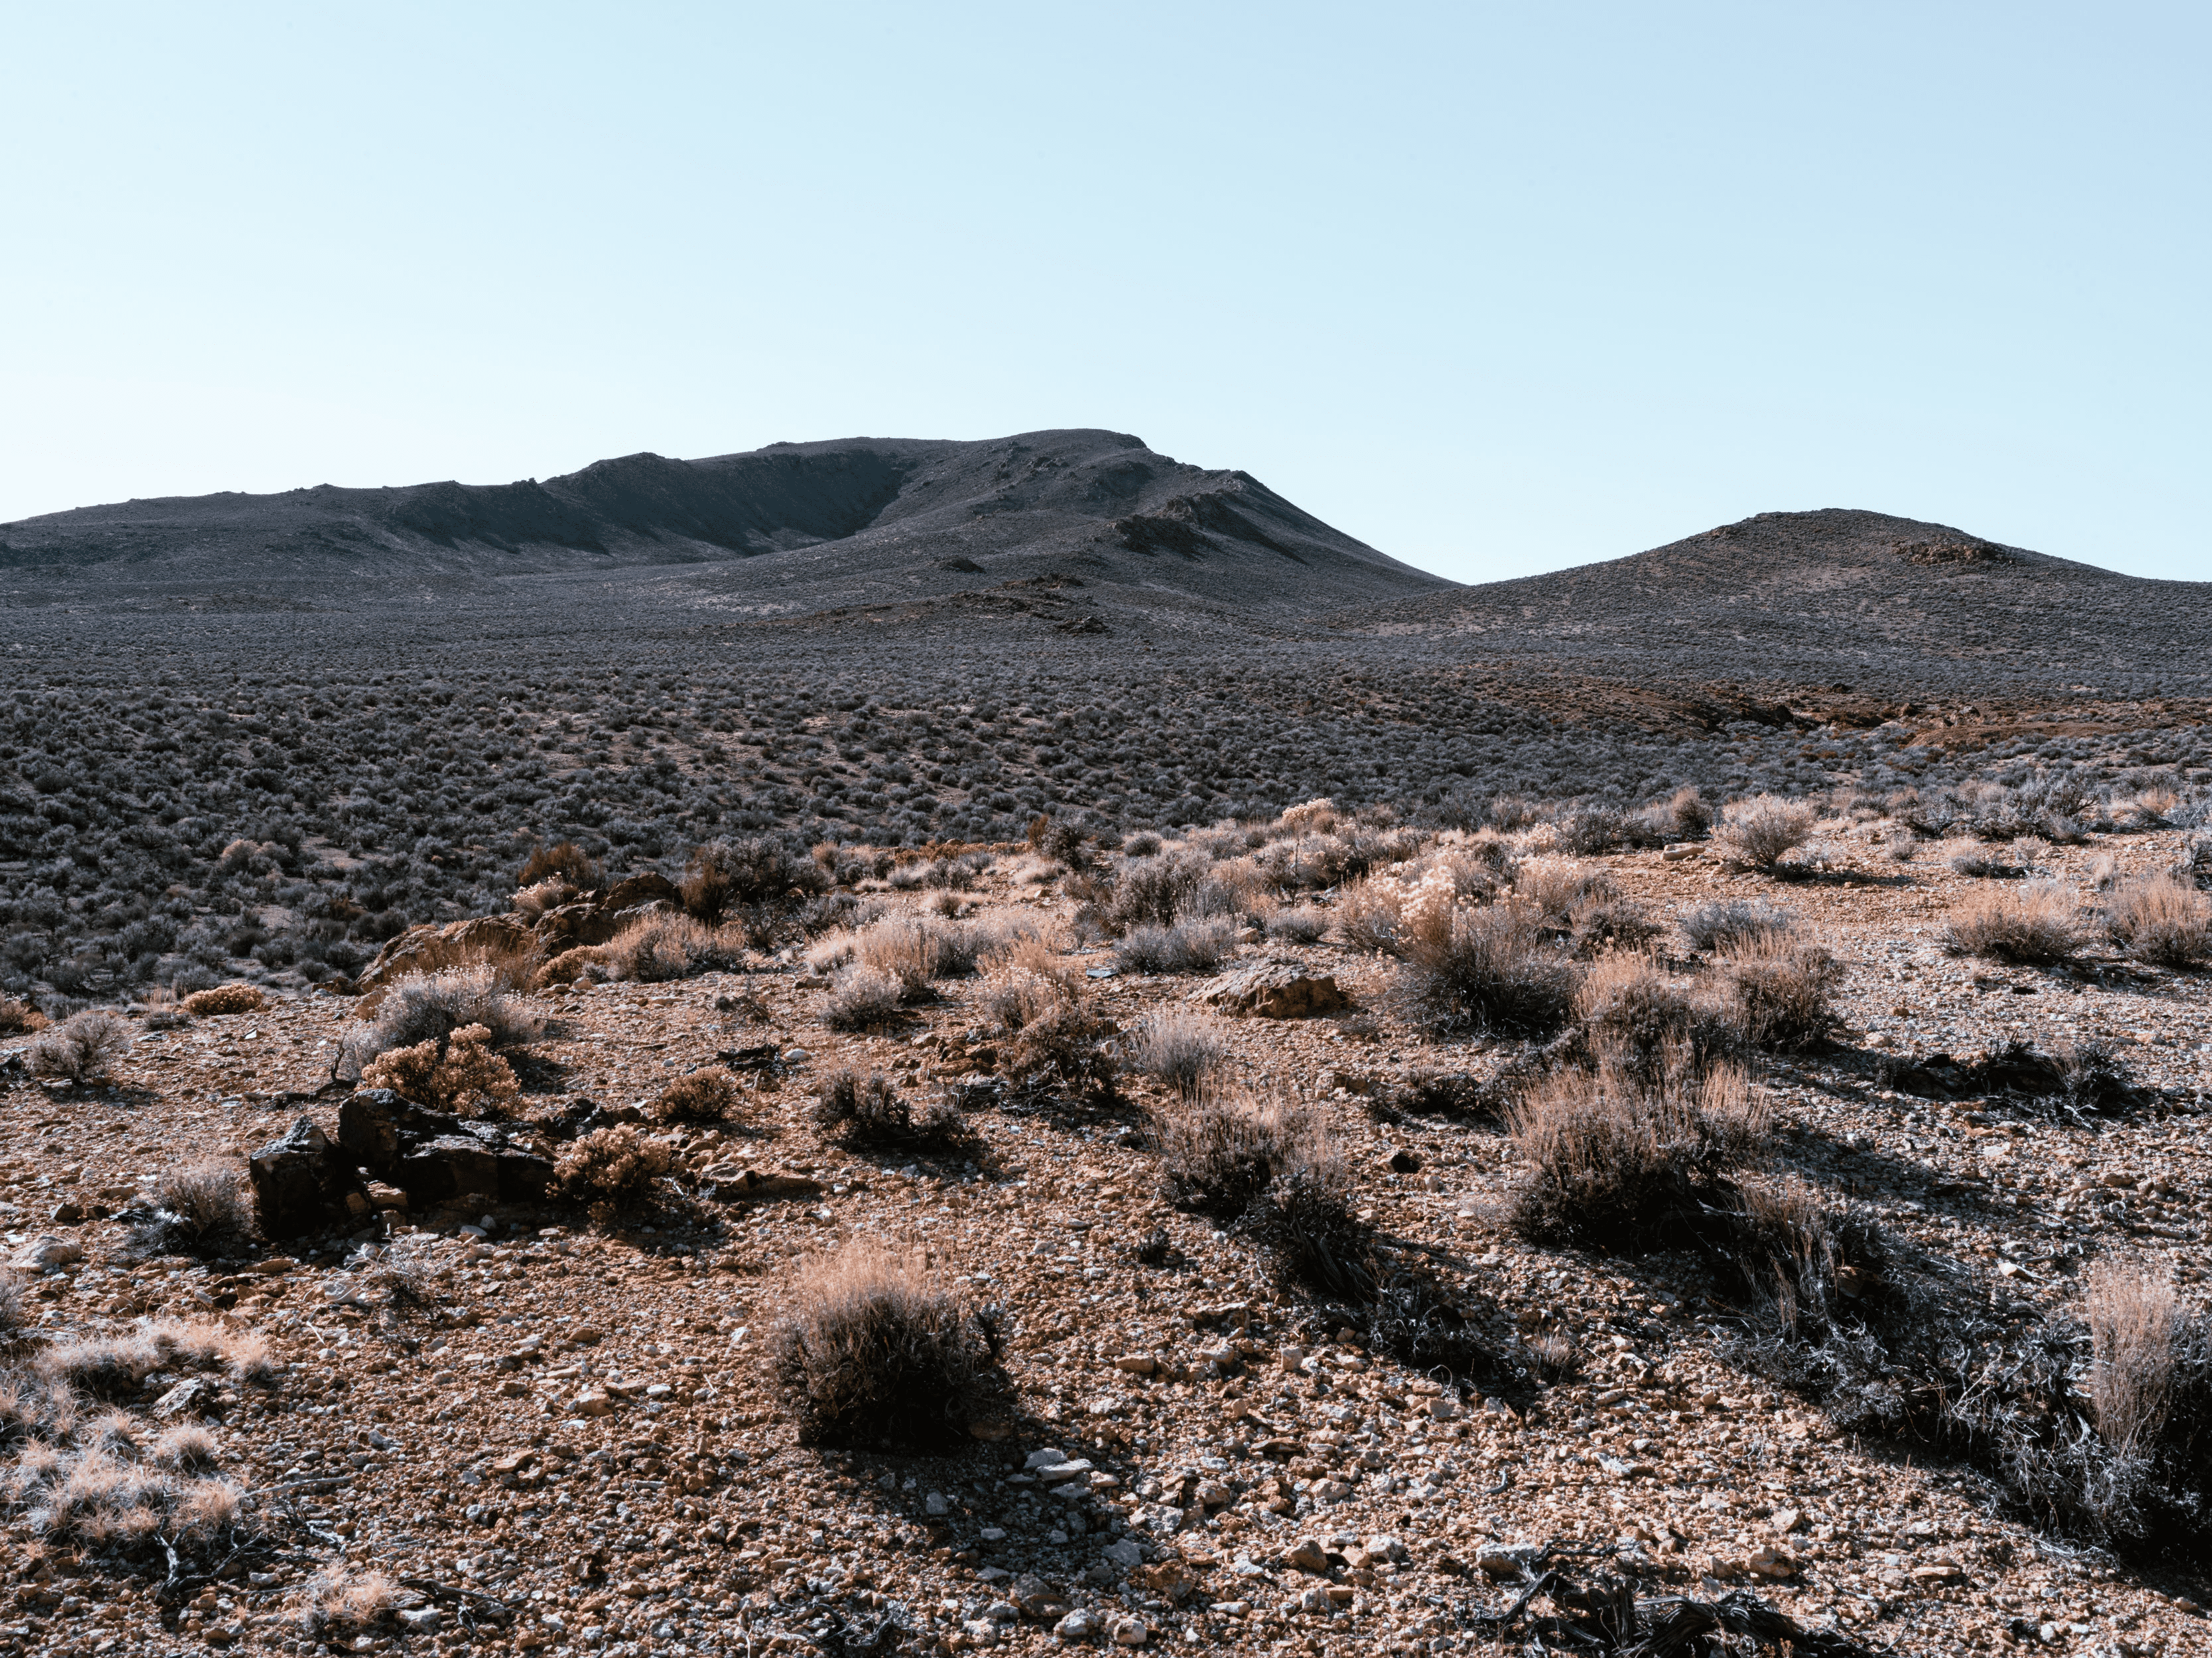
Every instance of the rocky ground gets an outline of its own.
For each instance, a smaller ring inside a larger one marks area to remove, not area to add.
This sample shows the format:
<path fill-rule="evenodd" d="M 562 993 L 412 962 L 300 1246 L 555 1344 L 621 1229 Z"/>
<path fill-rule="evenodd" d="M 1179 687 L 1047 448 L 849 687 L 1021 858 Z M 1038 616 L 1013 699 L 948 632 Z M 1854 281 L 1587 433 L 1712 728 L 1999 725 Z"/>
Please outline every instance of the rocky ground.
<path fill-rule="evenodd" d="M 989 1067 L 980 981 L 954 981 L 896 1029 L 872 1036 L 823 1028 L 824 982 L 793 954 L 673 983 L 568 986 L 540 998 L 546 1029 L 520 1063 L 523 1115 L 551 1116 L 579 1096 L 619 1109 L 723 1054 L 771 1048 L 723 1127 L 672 1129 L 689 1199 L 652 1219 L 596 1225 L 575 1211 L 452 1206 L 417 1212 L 386 1187 L 357 1230 L 210 1263 L 143 1253 L 113 1216 L 165 1169 L 203 1157 L 243 1157 L 305 1115 L 336 1134 L 331 1060 L 355 1005 L 327 993 L 137 1031 L 108 1087 L 58 1089 L 9 1072 L 0 1101 L 0 1216 L 40 1338 L 116 1335 L 165 1315 L 264 1335 L 281 1368 L 263 1380 L 157 1373 L 123 1403 L 134 1418 L 204 1418 L 264 1539 L 200 1578 L 131 1553 L 42 1540 L 17 1510 L 0 1556 L 0 1654 L 164 1653 L 191 1649 L 836 1652 L 1097 1642 L 1293 1652 L 1478 1650 L 1536 1546 L 1601 1546 L 1652 1594 L 1753 1589 L 1796 1619 L 1894 1651 L 1936 1655 L 2028 1643 L 2112 1655 L 2198 1653 L 2210 1643 L 2196 1578 L 2131 1566 L 2040 1532 L 1971 1469 L 1835 1433 L 1818 1411 L 1731 1362 L 1729 1315 L 1693 1262 L 1609 1260 L 1519 1242 L 1501 1206 L 1519 1171 L 1494 1120 L 1401 1108 L 1424 1073 L 1492 1074 L 1509 1050 L 1424 1035 L 1388 958 L 1253 935 L 1227 966 L 1272 960 L 1336 982 L 1352 1005 L 1331 1017 L 1223 1017 L 1233 1070 L 1324 1102 L 1386 1248 L 1459 1285 L 1519 1370 L 1487 1394 L 1407 1370 L 1270 1278 L 1248 1242 L 1169 1204 L 1142 1124 L 1160 1085 L 1133 1077 L 1110 1105 L 1026 1107 L 970 1090 L 972 1145 L 938 1157 L 846 1151 L 810 1126 L 811 1082 L 841 1065 L 884 1070 L 919 1098 Z M 2006 969 L 1944 953 L 1942 917 L 1975 880 L 1929 852 L 1904 863 L 1867 825 L 1841 831 L 1824 875 L 1790 884 L 1653 850 L 1589 859 L 1660 921 L 1719 896 L 1783 904 L 1847 966 L 1838 1042 L 1765 1071 L 1783 1163 L 1974 1275 L 1994 1305 L 2064 1303 L 2088 1261 L 2120 1254 L 2166 1259 L 2188 1298 L 2205 1293 L 2212 1169 L 2198 1116 L 2212 1088 L 2212 979 L 2087 950 L 2063 969 Z M 1015 1406 L 957 1458 L 902 1458 L 803 1448 L 761 1357 L 796 1260 L 865 1234 L 906 1243 L 1002 1320 Z M 2140 1109 L 2081 1122 L 1986 1095 L 1941 1099 L 1891 1086 L 2014 1038 L 2108 1042 L 2144 1090 Z M 1105 944 L 1079 950 L 1087 997 L 1124 1029 L 1217 981 L 1115 971 Z M 2164 869 L 2185 836 L 2158 831 L 2036 851 L 2046 869 L 2087 890 L 2094 861 Z M 964 902 L 1061 920 L 1074 908 L 1035 859 L 1006 853 Z M 391 1583 L 349 1619 L 340 1573 L 383 1573 Z M 793 1176 L 779 1197 L 746 1197 L 746 1170 Z"/>

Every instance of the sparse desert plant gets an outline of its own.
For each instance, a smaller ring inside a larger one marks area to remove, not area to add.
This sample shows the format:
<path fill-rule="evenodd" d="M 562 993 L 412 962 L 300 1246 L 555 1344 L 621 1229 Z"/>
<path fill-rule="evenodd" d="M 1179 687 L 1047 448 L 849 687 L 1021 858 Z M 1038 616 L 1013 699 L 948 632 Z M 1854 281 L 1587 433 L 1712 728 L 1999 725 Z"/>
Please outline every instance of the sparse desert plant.
<path fill-rule="evenodd" d="M 1216 967 L 1232 945 L 1233 933 L 1228 924 L 1218 921 L 1184 921 L 1168 927 L 1143 925 L 1132 926 L 1115 946 L 1116 964 L 1127 970 L 1152 974 L 1205 973 Z"/>
<path fill-rule="evenodd" d="M 1326 937 L 1334 920 L 1329 912 L 1309 904 L 1281 909 L 1268 918 L 1265 930 L 1267 937 L 1285 943 L 1309 944 L 1318 943 Z"/>
<path fill-rule="evenodd" d="M 241 1182 L 241 1170 L 236 1163 L 221 1159 L 204 1159 L 162 1174 L 152 1187 L 153 1212 L 141 1231 L 145 1242 L 166 1253 L 192 1254 L 217 1253 L 240 1244 L 252 1234 L 252 1202 Z"/>
<path fill-rule="evenodd" d="M 1395 955 L 1400 947 L 1406 891 L 1397 882 L 1386 877 L 1358 881 L 1342 889 L 1334 914 L 1339 938 L 1349 949 Z"/>
<path fill-rule="evenodd" d="M 1815 817 L 1811 807 L 1801 802 L 1784 799 L 1771 794 L 1762 794 L 1752 799 L 1730 802 L 1723 810 L 1721 820 L 1712 832 L 1729 862 L 1754 870 L 1771 871 L 1784 854 L 1803 844 L 1810 837 Z"/>
<path fill-rule="evenodd" d="M 660 1122 L 709 1123 L 725 1121 L 743 1097 L 738 1081 L 726 1067 L 710 1066 L 694 1072 L 666 1085 L 652 1102 L 649 1114 Z"/>
<path fill-rule="evenodd" d="M 260 1011 L 266 1005 L 266 995 L 259 987 L 242 982 L 234 982 L 194 992 L 183 998 L 183 1011 L 197 1017 L 245 1014 Z"/>
<path fill-rule="evenodd" d="M 770 1344 L 770 1366 L 799 1420 L 800 1438 L 808 1444 L 930 1452 L 963 1442 L 998 1393 L 999 1337 L 994 1326 L 956 1292 L 933 1279 L 920 1260 L 862 1240 L 803 1266 Z"/>
<path fill-rule="evenodd" d="M 2190 966 L 2212 957 L 2212 896 L 2170 878 L 2160 878 L 2118 886 L 2106 905 L 2106 926 L 2113 941 L 2138 960 L 2169 967 Z"/>
<path fill-rule="evenodd" d="M 1112 1097 L 1120 1070 L 1112 1042 L 1117 1028 L 1078 995 L 1046 997 L 1000 1043 L 1000 1071 L 1028 1090 L 1057 1087 L 1103 1100 Z"/>
<path fill-rule="evenodd" d="M 811 1115 L 817 1130 L 851 1146 L 875 1148 L 905 1147 L 940 1150 L 967 1139 L 964 1122 L 957 1108 L 942 1101 L 916 1110 L 879 1071 L 863 1074 L 849 1067 L 831 1073 L 820 1084 Z"/>
<path fill-rule="evenodd" d="M 25 1282 L 21 1272 L 11 1267 L 0 1266 L 0 1355 L 3 1355 L 24 1337 L 29 1327 L 26 1314 Z M 9 1418 L 5 1408 L 0 1408 L 0 1430 L 5 1430 Z"/>
<path fill-rule="evenodd" d="M 592 952 L 601 968 L 613 979 L 639 982 L 661 982 L 677 980 L 701 972 L 738 969 L 744 965 L 749 935 L 743 927 L 709 926 L 685 914 L 664 912 L 641 917 Z"/>
<path fill-rule="evenodd" d="M 87 1010 L 37 1033 L 26 1051 L 26 1059 L 34 1076 L 79 1084 L 104 1079 L 111 1066 L 131 1045 L 126 1024 L 112 1013 Z"/>
<path fill-rule="evenodd" d="M 1551 938 L 1534 908 L 1515 898 L 1483 909 L 1451 908 L 1436 926 L 1421 927 L 1403 945 L 1409 983 L 1430 1024 L 1446 1031 L 1475 1029 L 1510 1035 L 1543 1035 L 1557 1029 L 1571 1017 L 1579 973 L 1561 947 Z"/>
<path fill-rule="evenodd" d="M 1172 1008 L 1152 1014 L 1138 1024 L 1129 1048 L 1132 1068 L 1168 1083 L 1186 1094 L 1196 1090 L 1206 1078 L 1221 1064 L 1228 1050 L 1217 1022 L 1188 1011 Z"/>
<path fill-rule="evenodd" d="M 1947 944 L 1953 951 L 2029 964 L 2049 963 L 2070 957 L 2080 944 L 2076 903 L 2070 892 L 2053 882 L 2033 882 L 2021 887 L 1991 887 L 1975 890 L 1953 908 L 1945 930 Z"/>
<path fill-rule="evenodd" d="M 482 1026 L 495 1044 L 506 1045 L 528 1042 L 542 1032 L 543 1020 L 516 996 L 495 969 L 481 965 L 402 977 L 386 990 L 366 1027 L 349 1033 L 341 1042 L 338 1073 L 359 1078 L 367 1064 L 392 1049 L 443 1041 L 465 1026 Z"/>
<path fill-rule="evenodd" d="M 0 997 L 0 1036 L 35 1032 L 45 1029 L 50 1023 L 43 1013 L 25 1002 L 12 997 Z"/>
<path fill-rule="evenodd" d="M 1680 1071 L 1652 1088 L 1620 1067 L 1602 1066 L 1596 1070 L 1558 1072 L 1510 1108 L 1509 1127 L 1526 1173 L 1512 1200 L 1512 1219 L 1516 1229 L 1529 1238 L 1634 1250 L 1661 1247 L 1731 1165 L 1757 1154 L 1767 1132 L 1765 1108 L 1737 1068 L 1715 1066 L 1698 1078 Z"/>
<path fill-rule="evenodd" d="M 1844 969 L 1823 946 L 1772 934 L 1754 934 L 1721 950 L 1715 969 L 1744 1039 L 1757 1048 L 1775 1051 L 1799 1051 L 1821 1043 L 1837 1024 L 1832 999 L 1844 980 Z"/>
<path fill-rule="evenodd" d="M 549 847 L 541 843 L 535 845 L 518 876 L 517 887 L 529 888 L 555 878 L 580 891 L 596 891 L 605 884 L 599 865 L 573 841 L 563 840 Z"/>
<path fill-rule="evenodd" d="M 618 1126 L 591 1131 L 562 1150 L 555 1163 L 555 1177 L 562 1193 L 571 1200 L 586 1204 L 595 1219 L 606 1219 L 648 1204 L 673 1166 L 673 1153 L 666 1142 L 641 1136 L 632 1127 Z"/>
<path fill-rule="evenodd" d="M 296 1619 L 310 1633 L 363 1633 L 390 1618 L 398 1605 L 398 1586 L 381 1571 L 362 1570 L 341 1563 L 313 1577 L 301 1591 L 294 1608 Z"/>
<path fill-rule="evenodd" d="M 369 1087 L 388 1089 L 419 1104 L 466 1116 L 496 1116 L 520 1096 L 520 1084 L 507 1061 L 491 1049 L 491 1033 L 483 1024 L 471 1024 L 456 1029 L 442 1042 L 433 1039 L 410 1047 L 388 1050 L 364 1066 L 361 1080 Z"/>
<path fill-rule="evenodd" d="M 1339 820 L 1338 810 L 1331 798 L 1319 797 L 1285 809 L 1277 817 L 1276 826 L 1283 837 L 1328 833 L 1335 828 Z"/>
<path fill-rule="evenodd" d="M 1765 903 L 1739 899 L 1712 902 L 1686 911 L 1676 923 L 1692 950 L 1708 952 L 1760 938 L 1785 936 L 1796 930 L 1796 920 L 1791 913 Z"/>
<path fill-rule="evenodd" d="M 763 834 L 701 846 L 694 850 L 678 887 L 687 912 L 702 922 L 714 923 L 732 913 L 746 913 L 763 921 L 762 911 L 821 894 L 830 884 L 829 875 L 816 859 L 798 854 L 779 839 Z"/>
<path fill-rule="evenodd" d="M 1163 852 L 1150 857 L 1124 860 L 1115 872 L 1113 890 L 1100 910 L 1109 926 L 1118 932 L 1137 926 L 1171 926 L 1211 872 L 1212 861 L 1205 853 L 1188 850 L 1180 852 Z"/>
<path fill-rule="evenodd" d="M 2117 1451 L 2130 1451 L 2155 1438 L 2164 1425 L 2177 1382 L 2175 1343 L 2181 1327 L 2180 1307 L 2171 1277 L 2141 1265 L 2105 1261 L 2094 1265 L 2086 1276 L 2083 1317 L 2093 1340 L 2089 1392 L 2100 1435 Z"/>
<path fill-rule="evenodd" d="M 1686 1067 L 1699 1075 L 1717 1063 L 1740 1060 L 1746 1042 L 1727 1002 L 1701 987 L 1677 982 L 1649 957 L 1626 952 L 1595 962 L 1575 990 L 1575 1011 L 1591 1051 L 1624 1067 L 1640 1081 L 1656 1086 L 1670 1072 Z"/>
<path fill-rule="evenodd" d="M 855 964 L 847 968 L 836 976 L 823 1008 L 823 1019 L 830 1029 L 840 1030 L 861 1030 L 882 1028 L 899 1017 L 904 1005 L 908 989 L 898 975 L 883 969 Z"/>

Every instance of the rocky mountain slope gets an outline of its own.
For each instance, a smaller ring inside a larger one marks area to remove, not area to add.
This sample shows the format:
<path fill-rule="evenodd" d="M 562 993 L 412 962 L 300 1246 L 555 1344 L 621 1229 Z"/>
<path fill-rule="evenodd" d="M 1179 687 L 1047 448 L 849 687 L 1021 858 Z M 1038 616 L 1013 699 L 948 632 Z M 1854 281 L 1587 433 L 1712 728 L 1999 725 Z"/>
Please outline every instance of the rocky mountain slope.
<path fill-rule="evenodd" d="M 1341 618 L 1356 629 L 1453 638 L 1478 651 L 1560 655 L 1678 678 L 1742 676 L 1799 682 L 1867 682 L 1908 693 L 1961 669 L 1987 683 L 2017 677 L 2202 695 L 2205 683 L 2201 641 L 2212 635 L 2212 583 L 2149 580 L 1989 541 L 1951 527 L 1863 510 L 1761 513 L 1626 558 L 1412 599 Z"/>
<path fill-rule="evenodd" d="M 321 486 L 266 496 L 228 493 L 89 507 L 0 525 L 0 580 L 16 595 L 53 587 L 93 597 L 246 588 L 266 598 L 356 602 L 518 577 L 571 578 L 684 568 L 701 598 L 720 604 L 750 599 L 769 615 L 871 602 L 922 600 L 1062 571 L 1087 580 L 1268 609 L 1369 603 L 1447 586 L 1314 519 L 1248 474 L 1179 464 L 1124 434 L 1073 429 L 975 442 L 866 439 L 792 445 L 693 461 L 639 454 L 597 463 L 568 476 L 489 487 L 447 483 L 374 489 Z"/>

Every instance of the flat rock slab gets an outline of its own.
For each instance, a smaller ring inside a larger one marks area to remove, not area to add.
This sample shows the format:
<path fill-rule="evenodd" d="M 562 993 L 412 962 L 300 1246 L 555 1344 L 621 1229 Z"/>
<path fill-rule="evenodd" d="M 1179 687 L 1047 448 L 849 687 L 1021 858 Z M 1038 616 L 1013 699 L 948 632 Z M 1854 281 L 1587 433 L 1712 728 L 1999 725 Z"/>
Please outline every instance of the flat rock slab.
<path fill-rule="evenodd" d="M 1267 1018 L 1299 1018 L 1333 1014 L 1352 1007 L 1352 1000 L 1332 976 L 1311 974 L 1288 963 L 1262 961 L 1230 974 L 1198 993 L 1193 999 L 1229 1013 Z"/>
<path fill-rule="evenodd" d="M 755 1170 L 746 1170 L 730 1178 L 715 1180 L 713 1187 L 715 1198 L 726 1203 L 810 1198 L 820 1194 L 823 1187 L 818 1181 L 790 1173 Z"/>

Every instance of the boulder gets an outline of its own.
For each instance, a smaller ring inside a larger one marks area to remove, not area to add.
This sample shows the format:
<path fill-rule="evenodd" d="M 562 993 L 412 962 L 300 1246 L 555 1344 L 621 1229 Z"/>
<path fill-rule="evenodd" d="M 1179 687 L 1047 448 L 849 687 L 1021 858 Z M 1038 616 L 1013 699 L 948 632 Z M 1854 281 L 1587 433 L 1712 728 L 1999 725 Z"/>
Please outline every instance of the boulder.
<path fill-rule="evenodd" d="M 354 1197 L 367 1198 L 353 1157 L 331 1142 L 311 1120 L 301 1116 L 283 1136 L 262 1146 L 249 1157 L 247 1175 L 255 1193 L 258 1219 L 263 1235 L 272 1241 L 292 1238 L 351 1224 Z"/>
<path fill-rule="evenodd" d="M 387 985 L 412 972 L 428 973 L 472 961 L 534 959 L 541 953 L 537 935 L 520 916 L 502 914 L 413 927 L 388 942 L 356 983 L 364 993 Z"/>
<path fill-rule="evenodd" d="M 464 1120 L 421 1106 L 386 1090 L 357 1090 L 341 1108 L 339 1131 L 343 1147 L 378 1180 L 404 1191 L 411 1206 L 422 1207 L 464 1194 L 478 1194 L 505 1203 L 541 1200 L 553 1182 L 553 1165 L 520 1136 L 501 1125 Z"/>
<path fill-rule="evenodd" d="M 1352 1008 L 1352 999 L 1330 975 L 1310 974 L 1294 964 L 1279 962 L 1260 962 L 1225 975 L 1193 998 L 1225 1012 L 1267 1018 L 1300 1018 L 1335 1013 Z"/>
<path fill-rule="evenodd" d="M 570 949 L 604 944 L 611 938 L 621 926 L 614 913 L 589 900 L 580 900 L 544 912 L 535 924 L 535 934 L 548 955 L 556 955 Z"/>
<path fill-rule="evenodd" d="M 625 878 L 609 890 L 599 901 L 599 908 L 609 915 L 623 915 L 625 912 L 665 908 L 682 908 L 681 893 L 674 884 L 659 873 L 647 872 Z"/>

